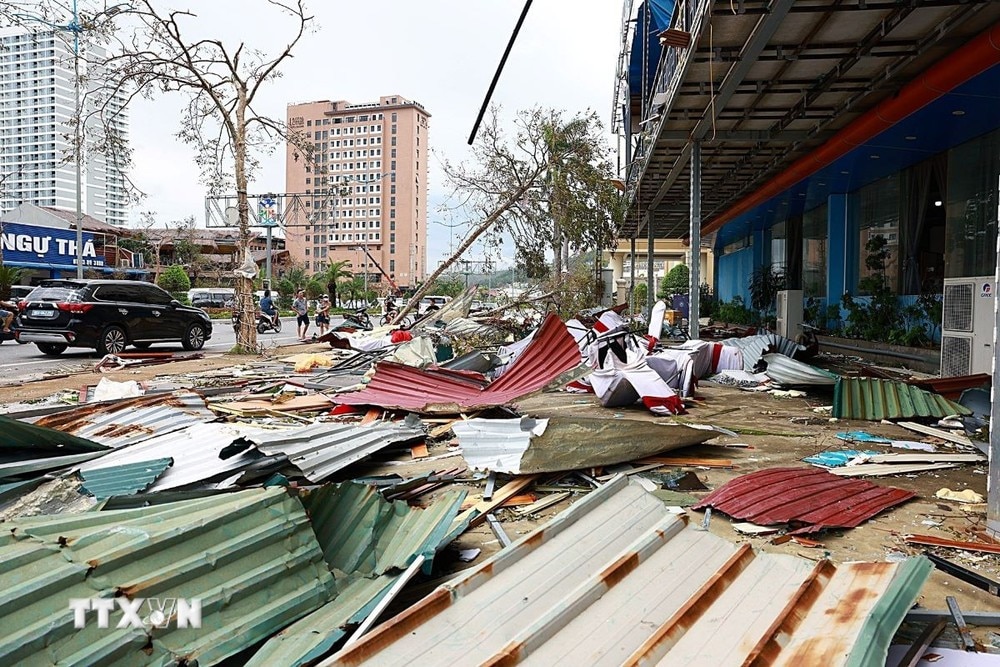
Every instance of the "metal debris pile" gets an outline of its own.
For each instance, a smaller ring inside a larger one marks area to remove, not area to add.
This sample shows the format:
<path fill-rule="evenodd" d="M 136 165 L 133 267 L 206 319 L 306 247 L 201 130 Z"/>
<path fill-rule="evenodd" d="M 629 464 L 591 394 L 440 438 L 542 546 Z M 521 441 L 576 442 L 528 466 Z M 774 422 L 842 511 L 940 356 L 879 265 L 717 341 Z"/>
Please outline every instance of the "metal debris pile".
<path fill-rule="evenodd" d="M 941 421 L 980 418 L 981 411 L 911 384 L 838 375 L 796 359 L 805 348 L 772 334 L 663 345 L 656 329 L 636 333 L 616 309 L 586 313 L 572 320 L 513 312 L 472 319 L 462 297 L 408 330 L 336 331 L 325 338 L 331 349 L 144 381 L 102 381 L 0 417 L 0 514 L 8 531 L 0 542 L 0 579 L 13 598 L 0 612 L 0 663 L 72 660 L 105 664 L 405 664 L 421 658 L 430 664 L 520 662 L 590 664 L 598 654 L 617 664 L 656 661 L 687 664 L 707 651 L 724 661 L 751 662 L 761 657 L 793 664 L 877 664 L 933 566 L 925 557 L 842 565 L 756 551 L 710 533 L 712 510 L 732 516 L 737 532 L 816 548 L 822 530 L 851 528 L 916 496 L 910 491 L 856 479 L 981 462 L 967 435 L 942 430 Z M 937 443 L 883 439 L 860 430 L 844 431 L 844 448 L 812 455 L 798 468 L 767 467 L 709 489 L 698 471 L 736 469 L 733 453 L 757 451 L 736 441 L 743 432 L 712 420 L 737 408 L 710 409 L 704 398 L 717 384 L 727 389 L 833 393 L 832 406 L 815 419 L 892 419 Z M 109 628 L 75 626 L 67 599 L 198 599 L 202 632 L 164 623 L 115 627 L 126 611 L 114 607 Z M 554 392 L 594 408 L 586 415 L 519 409 L 527 400 Z M 932 536 L 913 534 L 909 543 L 947 548 Z M 132 360 L 104 358 L 99 369 L 129 366 Z M 689 526 L 686 508 L 705 512 L 699 526 Z M 884 453 L 872 446 L 904 448 L 906 453 Z"/>

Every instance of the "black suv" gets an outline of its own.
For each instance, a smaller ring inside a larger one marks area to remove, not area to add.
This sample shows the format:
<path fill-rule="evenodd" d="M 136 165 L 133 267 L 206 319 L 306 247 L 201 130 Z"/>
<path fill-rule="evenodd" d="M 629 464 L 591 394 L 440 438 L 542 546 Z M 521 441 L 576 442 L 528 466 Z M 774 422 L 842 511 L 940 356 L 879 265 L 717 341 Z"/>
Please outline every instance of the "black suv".
<path fill-rule="evenodd" d="M 212 335 L 212 324 L 207 314 L 200 309 L 184 306 L 165 291 L 151 283 L 111 280 L 46 280 L 19 303 L 19 313 L 15 327 L 16 339 L 22 343 L 35 343 L 42 353 L 53 356 L 61 354 L 67 347 L 94 347 L 99 354 L 119 354 L 130 344 L 139 349 L 145 349 L 155 342 L 180 342 L 186 350 L 199 350 Z"/>

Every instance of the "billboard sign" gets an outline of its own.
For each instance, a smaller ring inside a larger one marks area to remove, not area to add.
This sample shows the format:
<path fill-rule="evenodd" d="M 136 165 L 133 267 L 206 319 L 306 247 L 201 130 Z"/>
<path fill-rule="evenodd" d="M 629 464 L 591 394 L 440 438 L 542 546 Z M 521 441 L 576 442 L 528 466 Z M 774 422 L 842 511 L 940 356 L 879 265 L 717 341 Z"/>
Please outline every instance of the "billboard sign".
<path fill-rule="evenodd" d="M 70 265 L 75 266 L 77 253 L 76 230 L 41 226 L 10 222 L 3 222 L 0 231 L 0 248 L 2 248 L 4 263 L 13 265 L 24 264 Z M 105 267 L 105 256 L 97 252 L 94 235 L 85 231 L 83 235 L 83 266 L 96 268 Z"/>

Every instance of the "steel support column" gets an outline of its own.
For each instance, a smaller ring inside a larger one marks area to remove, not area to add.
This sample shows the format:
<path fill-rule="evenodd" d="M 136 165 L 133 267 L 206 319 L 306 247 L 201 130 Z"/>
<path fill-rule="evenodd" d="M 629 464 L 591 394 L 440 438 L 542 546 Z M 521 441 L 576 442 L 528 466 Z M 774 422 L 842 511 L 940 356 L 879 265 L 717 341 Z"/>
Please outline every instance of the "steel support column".
<path fill-rule="evenodd" d="M 647 240 L 647 287 L 646 308 L 647 322 L 650 321 L 652 311 L 655 300 L 657 290 L 656 290 L 654 270 L 654 227 L 651 218 L 651 214 L 647 211 L 646 218 Z"/>
<path fill-rule="evenodd" d="M 700 141 L 692 141 L 690 171 L 690 236 L 691 264 L 689 274 L 689 336 L 692 340 L 699 338 L 700 292 L 701 277 L 700 266 L 701 255 L 700 251 L 701 239 L 701 146 Z"/>
<path fill-rule="evenodd" d="M 636 237 L 632 236 L 630 240 L 630 279 L 628 295 L 629 295 L 630 313 L 635 313 L 638 309 L 638 305 L 635 300 L 636 263 Z"/>

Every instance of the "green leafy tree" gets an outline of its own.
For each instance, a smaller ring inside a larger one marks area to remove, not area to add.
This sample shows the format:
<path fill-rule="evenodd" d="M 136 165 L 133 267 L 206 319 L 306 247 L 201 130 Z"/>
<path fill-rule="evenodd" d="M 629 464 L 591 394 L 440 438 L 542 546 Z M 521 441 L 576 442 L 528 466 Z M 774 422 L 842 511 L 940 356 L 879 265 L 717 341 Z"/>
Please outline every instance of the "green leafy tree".
<path fill-rule="evenodd" d="M 646 304 L 648 293 L 648 287 L 646 283 L 642 282 L 635 285 L 632 302 L 633 306 L 632 308 L 633 312 L 644 309 Z"/>
<path fill-rule="evenodd" d="M 684 264 L 678 264 L 671 269 L 661 280 L 657 297 L 663 299 L 669 299 L 675 295 L 689 294 L 690 268 Z"/>
<path fill-rule="evenodd" d="M 157 279 L 157 284 L 163 289 L 171 293 L 174 298 L 182 302 L 187 302 L 187 291 L 191 289 L 191 282 L 184 268 L 179 265 L 172 265 L 162 272 Z"/>
<path fill-rule="evenodd" d="M 328 293 L 334 306 L 339 306 L 339 301 L 338 289 L 345 280 L 353 279 L 353 272 L 350 270 L 351 262 L 346 260 L 332 262 L 323 272 L 316 274 L 316 278 L 325 284 Z"/>
<path fill-rule="evenodd" d="M 272 291 L 272 295 L 275 299 L 279 308 L 283 310 L 289 310 L 297 287 L 296 283 L 285 277 L 278 281 Z"/>
<path fill-rule="evenodd" d="M 305 288 L 306 294 L 309 299 L 318 299 L 322 294 L 326 292 L 326 288 L 321 281 L 314 279 L 310 279 L 306 284 Z"/>
<path fill-rule="evenodd" d="M 446 176 L 456 187 L 456 199 L 474 222 L 454 253 L 440 264 L 397 317 L 397 322 L 412 310 L 442 276 L 482 237 L 499 244 L 504 237 L 513 239 L 518 266 L 531 275 L 540 275 L 540 260 L 548 249 L 558 247 L 563 258 L 575 249 L 599 250 L 611 246 L 625 212 L 624 199 L 611 181 L 614 171 L 602 124 L 595 113 L 589 112 L 569 116 L 559 111 L 537 108 L 518 113 L 512 124 L 500 122 L 497 110 L 493 110 L 482 126 L 473 149 L 473 163 L 458 166 L 445 162 L 443 166 Z M 513 134 L 504 130 L 507 124 L 515 127 Z"/>
<path fill-rule="evenodd" d="M 19 282 L 22 274 L 21 269 L 0 263 L 0 299 L 6 300 L 10 298 L 11 287 Z"/>

